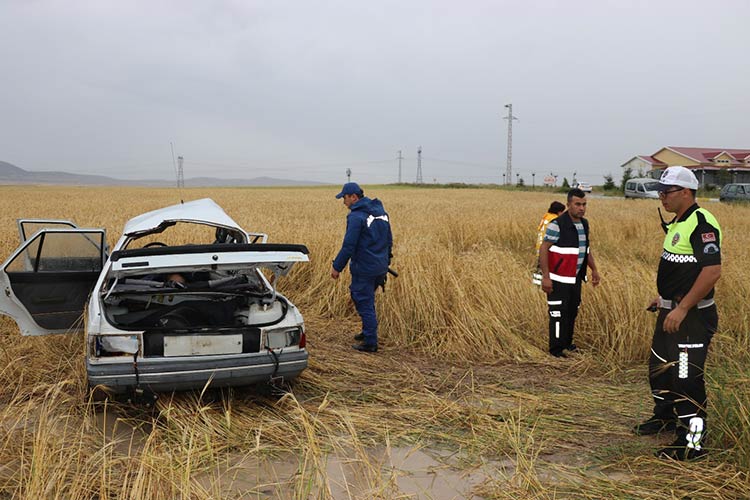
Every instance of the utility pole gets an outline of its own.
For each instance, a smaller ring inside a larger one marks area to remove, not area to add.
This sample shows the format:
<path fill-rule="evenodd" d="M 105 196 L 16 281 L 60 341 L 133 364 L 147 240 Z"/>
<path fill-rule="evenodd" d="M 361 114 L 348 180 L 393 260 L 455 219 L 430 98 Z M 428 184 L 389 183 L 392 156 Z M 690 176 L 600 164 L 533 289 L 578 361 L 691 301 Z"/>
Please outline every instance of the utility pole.
<path fill-rule="evenodd" d="M 504 182 L 510 183 L 512 178 L 512 124 L 513 120 L 519 120 L 512 113 L 512 104 L 506 104 L 504 108 L 508 108 L 508 116 L 503 118 L 508 120 L 507 154 L 507 160 L 506 173 L 504 177 Z"/>
<path fill-rule="evenodd" d="M 402 180 L 402 162 L 403 158 L 401 149 L 398 152 L 398 161 L 399 159 L 398 168 L 398 183 L 401 184 Z"/>
<path fill-rule="evenodd" d="M 352 172 L 350 168 L 347 168 L 346 171 L 347 178 L 347 182 L 350 182 L 351 180 L 351 174 Z"/>
<path fill-rule="evenodd" d="M 183 156 L 178 156 L 178 164 L 177 187 L 180 188 L 184 188 L 184 178 L 183 163 L 184 159 Z"/>
<path fill-rule="evenodd" d="M 416 184 L 422 184 L 423 182 L 422 172 L 421 159 L 422 150 L 421 146 L 418 146 L 417 155 L 417 169 Z"/>
<path fill-rule="evenodd" d="M 536 187 L 535 186 L 535 172 L 532 172 L 532 188 Z"/>

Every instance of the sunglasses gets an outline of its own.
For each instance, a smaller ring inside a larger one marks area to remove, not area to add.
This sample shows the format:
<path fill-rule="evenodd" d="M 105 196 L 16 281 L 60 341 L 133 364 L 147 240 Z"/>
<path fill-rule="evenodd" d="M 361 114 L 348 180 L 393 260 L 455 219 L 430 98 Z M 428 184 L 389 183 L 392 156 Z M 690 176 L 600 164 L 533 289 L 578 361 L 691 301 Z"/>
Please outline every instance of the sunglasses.
<path fill-rule="evenodd" d="M 671 189 L 667 190 L 659 191 L 659 197 L 666 197 L 668 194 L 684 190 L 685 188 L 678 187 L 678 188 Z"/>

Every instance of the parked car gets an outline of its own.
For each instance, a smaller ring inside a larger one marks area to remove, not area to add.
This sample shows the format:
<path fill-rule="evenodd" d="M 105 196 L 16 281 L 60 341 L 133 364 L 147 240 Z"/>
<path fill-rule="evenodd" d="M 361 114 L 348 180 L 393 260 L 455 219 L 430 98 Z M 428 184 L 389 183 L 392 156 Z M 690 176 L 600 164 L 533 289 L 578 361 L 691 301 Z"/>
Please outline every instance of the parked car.
<path fill-rule="evenodd" d="M 0 284 L 5 292 L 0 299 L 0 312 L 14 318 L 24 336 L 81 332 L 86 324 L 85 358 L 88 386 L 117 393 L 150 391 L 154 392 L 244 385 L 273 380 L 293 379 L 308 366 L 303 317 L 295 306 L 275 289 L 279 277 L 286 275 L 296 262 L 308 262 L 308 249 L 302 245 L 267 243 L 267 234 L 246 232 L 211 199 L 202 199 L 145 213 L 128 221 L 112 253 L 108 256 L 104 229 L 80 229 L 72 221 L 50 220 L 18 220 L 21 244 L 2 265 Z M 168 245 L 170 232 L 194 236 L 204 232 L 204 241 Z"/>
<path fill-rule="evenodd" d="M 732 184 L 727 184 L 721 189 L 719 197 L 720 201 L 750 201 L 750 184 L 744 183 L 745 184 L 731 183 Z"/>
<path fill-rule="evenodd" d="M 592 192 L 592 188 L 590 184 L 585 182 L 576 182 L 570 187 L 574 188 L 578 188 L 585 193 L 590 193 Z"/>
<path fill-rule="evenodd" d="M 658 191 L 658 181 L 651 178 L 634 178 L 626 181 L 624 192 L 625 198 L 642 198 L 657 199 L 659 198 Z"/>

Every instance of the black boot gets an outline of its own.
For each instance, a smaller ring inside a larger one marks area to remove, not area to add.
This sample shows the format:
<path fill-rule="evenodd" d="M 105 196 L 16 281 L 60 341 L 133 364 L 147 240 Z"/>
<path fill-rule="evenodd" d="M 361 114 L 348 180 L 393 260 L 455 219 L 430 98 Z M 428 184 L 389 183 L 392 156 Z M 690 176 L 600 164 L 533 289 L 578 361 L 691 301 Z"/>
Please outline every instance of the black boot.
<path fill-rule="evenodd" d="M 694 460 L 705 456 L 706 452 L 703 448 L 688 447 L 688 441 L 683 437 L 678 437 L 673 443 L 668 446 L 657 451 L 656 456 L 660 458 L 668 458 L 681 461 L 688 460 Z"/>
<path fill-rule="evenodd" d="M 676 419 L 663 419 L 653 415 L 651 418 L 633 427 L 633 432 L 637 435 L 651 435 L 658 434 L 665 431 L 674 431 L 676 428 Z"/>
<path fill-rule="evenodd" d="M 366 344 L 362 343 L 360 344 L 356 344 L 352 346 L 352 348 L 361 352 L 371 353 L 375 353 L 379 350 L 377 344 Z"/>

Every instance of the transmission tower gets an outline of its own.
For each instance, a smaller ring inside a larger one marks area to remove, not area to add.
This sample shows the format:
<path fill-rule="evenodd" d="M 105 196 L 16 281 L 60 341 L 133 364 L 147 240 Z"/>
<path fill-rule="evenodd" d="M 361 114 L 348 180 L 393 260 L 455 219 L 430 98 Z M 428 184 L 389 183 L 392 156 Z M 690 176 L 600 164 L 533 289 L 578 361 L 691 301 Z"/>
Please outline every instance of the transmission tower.
<path fill-rule="evenodd" d="M 508 116 L 502 118 L 508 120 L 508 127 L 507 150 L 507 162 L 505 179 L 505 183 L 511 183 L 512 173 L 512 124 L 513 120 L 517 120 L 519 119 L 512 114 L 512 104 L 506 104 L 504 108 L 508 108 Z"/>
<path fill-rule="evenodd" d="M 398 183 L 400 184 L 402 181 L 402 162 L 403 158 L 401 149 L 398 152 L 398 161 L 399 159 L 398 168 Z"/>
<path fill-rule="evenodd" d="M 178 156 L 178 164 L 177 183 L 177 187 L 180 188 L 184 188 L 184 181 L 183 162 L 184 158 L 182 156 Z"/>
<path fill-rule="evenodd" d="M 417 152 L 417 170 L 416 183 L 418 184 L 422 184 L 423 182 L 422 172 L 421 161 L 421 156 L 422 150 L 421 146 L 419 146 Z"/>

